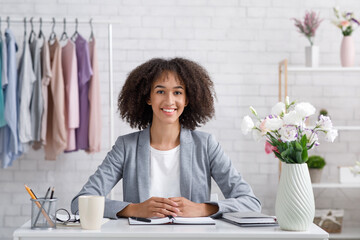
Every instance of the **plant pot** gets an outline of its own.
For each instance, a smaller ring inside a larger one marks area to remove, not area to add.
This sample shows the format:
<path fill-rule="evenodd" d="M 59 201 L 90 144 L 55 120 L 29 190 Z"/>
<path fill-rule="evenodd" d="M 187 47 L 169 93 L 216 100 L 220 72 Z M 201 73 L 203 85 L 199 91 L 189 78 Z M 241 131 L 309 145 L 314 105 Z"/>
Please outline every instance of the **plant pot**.
<path fill-rule="evenodd" d="M 308 67 L 318 67 L 319 65 L 319 47 L 317 46 L 309 46 L 305 47 L 305 66 Z"/>
<path fill-rule="evenodd" d="M 309 171 L 312 184 L 313 183 L 320 183 L 322 174 L 322 170 L 324 169 L 313 168 L 309 168 Z"/>
<path fill-rule="evenodd" d="M 341 63 L 342 67 L 350 67 L 354 66 L 355 52 L 355 47 L 354 42 L 352 36 L 344 36 L 341 43 L 340 55 L 341 57 Z"/>
<path fill-rule="evenodd" d="M 275 211 L 277 219 L 281 229 L 293 231 L 304 231 L 308 230 L 310 225 L 313 221 L 315 212 L 315 207 L 313 191 L 310 178 L 308 167 L 306 163 L 300 164 L 292 164 L 282 163 L 282 170 L 276 198 Z"/>

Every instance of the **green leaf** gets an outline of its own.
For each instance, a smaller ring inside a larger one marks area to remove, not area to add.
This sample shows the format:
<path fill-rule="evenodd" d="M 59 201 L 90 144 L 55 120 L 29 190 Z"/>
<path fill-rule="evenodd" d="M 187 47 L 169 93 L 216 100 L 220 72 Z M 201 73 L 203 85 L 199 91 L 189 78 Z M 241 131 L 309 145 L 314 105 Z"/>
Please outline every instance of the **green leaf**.
<path fill-rule="evenodd" d="M 308 152 L 306 148 L 304 150 L 303 148 L 302 157 L 303 163 L 307 162 L 308 158 Z"/>
<path fill-rule="evenodd" d="M 295 148 L 297 152 L 302 152 L 303 151 L 303 147 L 300 145 L 301 144 L 296 141 L 295 142 Z"/>

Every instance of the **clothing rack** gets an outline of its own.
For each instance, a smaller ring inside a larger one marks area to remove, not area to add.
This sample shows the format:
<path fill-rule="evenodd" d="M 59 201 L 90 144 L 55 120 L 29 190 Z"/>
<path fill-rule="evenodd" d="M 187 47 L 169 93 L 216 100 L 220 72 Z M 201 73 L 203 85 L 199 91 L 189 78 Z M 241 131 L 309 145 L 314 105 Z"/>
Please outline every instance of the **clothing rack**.
<path fill-rule="evenodd" d="M 119 20 L 93 20 L 92 18 L 89 20 L 79 20 L 76 18 L 72 21 L 67 21 L 67 18 L 63 18 L 62 20 L 56 20 L 55 18 L 49 19 L 37 18 L 39 19 L 31 18 L 8 17 L 2 20 L 0 16 L 0 31 L 3 23 L 7 24 L 7 27 L 11 27 L 11 23 L 23 23 L 21 24 L 30 23 L 40 23 L 40 29 L 42 23 L 52 23 L 50 24 L 58 23 L 63 25 L 63 20 L 66 19 L 66 23 L 75 24 L 89 24 L 92 29 L 92 24 L 100 24 L 98 25 L 107 24 L 108 26 L 108 52 L 109 74 L 109 122 L 110 126 L 109 131 L 109 149 L 111 149 L 112 144 L 114 141 L 114 122 L 113 115 L 114 111 L 113 100 L 113 61 L 112 46 L 113 48 L 112 41 L 112 24 L 119 24 L 123 22 Z M 110 193 L 110 198 L 114 200 L 114 194 L 113 189 Z"/>

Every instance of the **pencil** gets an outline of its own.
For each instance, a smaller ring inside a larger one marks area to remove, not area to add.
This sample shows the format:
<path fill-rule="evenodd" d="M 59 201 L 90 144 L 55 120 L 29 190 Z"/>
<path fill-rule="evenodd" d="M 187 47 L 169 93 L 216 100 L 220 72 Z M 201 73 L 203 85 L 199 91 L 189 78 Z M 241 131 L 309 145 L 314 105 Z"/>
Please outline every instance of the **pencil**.
<path fill-rule="evenodd" d="M 42 207 L 40 203 L 36 201 L 35 203 L 41 211 L 44 216 L 52 228 L 53 226 L 54 228 L 54 224 L 53 222 L 50 218 L 46 212 Z M 31 189 L 26 185 L 25 186 L 24 184 L 25 188 L 31 197 L 33 199 L 37 199 L 35 195 Z"/>

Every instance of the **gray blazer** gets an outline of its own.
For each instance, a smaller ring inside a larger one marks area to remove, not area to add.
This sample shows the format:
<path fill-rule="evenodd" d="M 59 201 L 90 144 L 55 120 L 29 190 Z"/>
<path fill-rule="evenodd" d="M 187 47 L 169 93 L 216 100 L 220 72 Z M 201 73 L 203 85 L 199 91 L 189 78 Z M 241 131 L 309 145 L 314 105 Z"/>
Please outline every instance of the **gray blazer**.
<path fill-rule="evenodd" d="M 244 211 L 261 211 L 261 205 L 259 200 L 255 197 L 251 188 L 244 180 L 232 164 L 228 156 L 226 156 L 220 145 L 211 134 L 181 128 L 180 139 L 180 184 L 181 196 L 198 203 L 209 203 L 219 206 L 219 211 L 212 217 L 219 217 L 223 212 Z M 78 197 L 81 195 L 99 195 L 106 196 L 117 183 L 123 178 L 123 195 L 124 201 L 105 199 L 105 206 L 104 217 L 117 219 L 116 214 L 131 203 L 139 203 L 144 201 L 151 197 L 149 193 L 150 185 L 149 181 L 150 177 L 150 129 L 149 127 L 141 131 L 118 137 L 115 144 L 95 173 L 91 176 L 78 194 L 73 199 L 71 205 L 72 212 L 75 213 L 78 209 Z M 212 176 L 220 188 L 226 199 L 216 202 L 210 202 L 211 186 L 211 178 Z"/>

